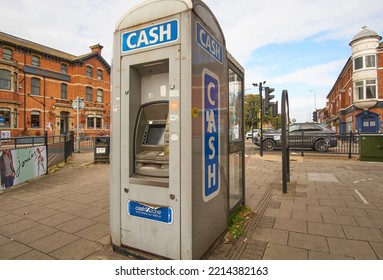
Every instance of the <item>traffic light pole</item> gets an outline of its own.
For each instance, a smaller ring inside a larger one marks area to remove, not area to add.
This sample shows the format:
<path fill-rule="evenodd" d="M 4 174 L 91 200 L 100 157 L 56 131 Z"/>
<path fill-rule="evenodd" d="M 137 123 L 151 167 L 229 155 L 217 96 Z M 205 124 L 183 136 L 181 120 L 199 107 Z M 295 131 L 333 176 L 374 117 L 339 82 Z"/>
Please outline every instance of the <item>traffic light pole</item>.
<path fill-rule="evenodd" d="M 263 157 L 263 109 L 263 102 L 262 91 L 262 87 L 263 83 L 261 82 L 259 83 L 259 87 L 260 105 L 260 113 L 261 111 L 260 118 L 260 156 Z"/>

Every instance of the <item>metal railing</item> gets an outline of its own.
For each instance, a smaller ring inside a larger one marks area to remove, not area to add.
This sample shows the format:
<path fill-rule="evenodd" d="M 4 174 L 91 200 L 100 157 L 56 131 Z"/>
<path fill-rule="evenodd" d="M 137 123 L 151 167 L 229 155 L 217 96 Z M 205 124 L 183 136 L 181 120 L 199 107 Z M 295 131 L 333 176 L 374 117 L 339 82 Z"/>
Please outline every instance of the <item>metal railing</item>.
<path fill-rule="evenodd" d="M 74 151 L 74 136 L 72 131 L 71 133 L 66 135 L 52 136 L 45 135 L 43 136 L 28 136 L 5 138 L 0 138 L 0 150 L 13 150 L 39 146 L 46 146 L 47 148 L 48 167 L 50 167 L 68 159 Z"/>
<path fill-rule="evenodd" d="M 77 141 L 75 141 L 76 143 L 75 142 L 74 152 L 80 152 L 93 151 L 94 149 L 94 136 L 80 136 L 80 145 L 78 148 Z"/>
<path fill-rule="evenodd" d="M 306 153 L 338 154 L 348 155 L 349 158 L 360 153 L 360 135 L 351 133 L 347 134 L 339 134 L 334 136 L 324 135 L 306 135 L 302 132 L 302 136 L 296 136 L 292 137 L 293 141 L 292 141 L 290 136 L 290 150 L 299 150 L 302 157 Z M 302 143 L 299 145 L 291 145 L 291 142 L 298 142 Z"/>
<path fill-rule="evenodd" d="M 344 134 L 331 135 L 321 134 L 311 134 L 302 132 L 302 134 L 298 135 L 289 135 L 289 147 L 290 151 L 299 152 L 303 158 L 305 153 L 314 154 L 312 153 L 321 154 L 341 154 L 346 155 L 350 158 L 354 155 L 360 155 L 360 134 L 356 134 L 352 133 Z M 274 141 L 266 141 L 267 137 L 265 137 L 263 141 L 264 141 L 264 151 L 268 152 L 270 149 L 281 150 L 280 137 L 275 137 L 271 139 Z"/>

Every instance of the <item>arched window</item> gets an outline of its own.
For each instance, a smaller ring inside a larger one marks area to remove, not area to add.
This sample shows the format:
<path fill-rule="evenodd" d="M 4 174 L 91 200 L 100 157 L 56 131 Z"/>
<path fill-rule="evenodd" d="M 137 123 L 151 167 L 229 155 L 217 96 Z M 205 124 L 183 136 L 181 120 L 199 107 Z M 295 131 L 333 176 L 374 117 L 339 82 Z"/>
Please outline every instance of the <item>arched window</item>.
<path fill-rule="evenodd" d="M 87 118 L 87 129 L 94 129 L 95 127 L 94 119 L 94 115 L 88 115 Z"/>
<path fill-rule="evenodd" d="M 102 80 L 103 76 L 103 71 L 100 69 L 98 69 L 97 72 L 97 78 L 98 80 Z"/>
<path fill-rule="evenodd" d="M 86 77 L 90 77 L 91 79 L 92 75 L 92 67 L 90 66 L 86 66 Z"/>
<path fill-rule="evenodd" d="M 100 115 L 96 115 L 96 129 L 102 129 L 102 116 Z"/>
<path fill-rule="evenodd" d="M 40 112 L 38 111 L 32 111 L 31 114 L 31 127 L 34 128 L 40 128 Z"/>

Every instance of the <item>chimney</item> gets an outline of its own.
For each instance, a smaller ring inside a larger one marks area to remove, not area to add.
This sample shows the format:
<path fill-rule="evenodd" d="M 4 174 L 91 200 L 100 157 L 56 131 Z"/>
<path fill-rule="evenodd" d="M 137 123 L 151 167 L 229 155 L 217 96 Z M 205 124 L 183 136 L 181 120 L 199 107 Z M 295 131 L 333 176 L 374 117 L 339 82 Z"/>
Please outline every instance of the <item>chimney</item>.
<path fill-rule="evenodd" d="M 103 48 L 103 46 L 99 44 L 91 46 L 90 47 L 90 48 L 92 52 L 93 53 L 97 53 L 101 55 L 101 52 Z"/>

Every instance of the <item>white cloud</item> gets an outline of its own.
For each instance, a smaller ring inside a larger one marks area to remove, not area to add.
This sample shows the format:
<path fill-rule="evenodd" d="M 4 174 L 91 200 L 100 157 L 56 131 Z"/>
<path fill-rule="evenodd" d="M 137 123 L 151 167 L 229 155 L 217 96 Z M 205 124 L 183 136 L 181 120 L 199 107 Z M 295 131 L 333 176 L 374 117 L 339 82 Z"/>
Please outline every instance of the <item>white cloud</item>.
<path fill-rule="evenodd" d="M 297 42 L 308 38 L 319 41 L 336 40 L 341 42 L 343 49 L 364 24 L 382 35 L 381 15 L 383 14 L 383 7 L 380 0 L 355 0 L 345 3 L 332 0 L 271 0 L 267 1 L 229 0 L 204 0 L 216 16 L 224 32 L 228 49 L 233 55 L 246 69 L 246 88 L 253 88 L 252 83 L 266 79 L 275 89 L 278 96 L 283 89 L 289 89 L 292 112 L 296 113 L 307 111 L 306 104 L 311 100 L 306 98 L 308 89 L 317 89 L 318 108 L 325 102 L 325 98 L 335 81 L 345 63 L 347 58 L 325 63 L 320 61 L 303 62 L 300 70 L 293 70 L 286 62 L 277 76 L 264 65 L 251 65 L 255 51 L 261 47 L 267 52 L 267 45 L 280 46 L 280 52 L 283 53 L 285 44 Z M 37 1 L 21 0 L 14 0 L 1 3 L 0 31 L 57 49 L 75 55 L 81 55 L 89 52 L 89 46 L 99 43 L 104 46 L 103 55 L 107 61 L 111 62 L 115 24 L 127 12 L 142 0 L 66 0 L 41 0 Z M 281 69 L 281 65 L 275 61 L 271 67 Z M 307 54 L 308 50 L 302 50 Z"/>

